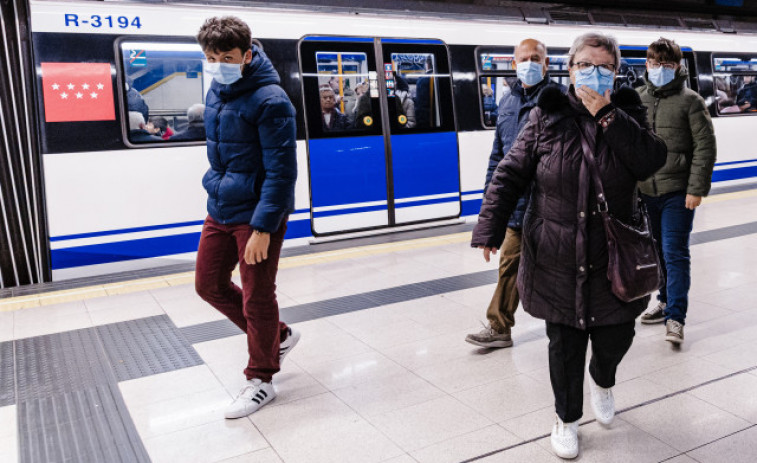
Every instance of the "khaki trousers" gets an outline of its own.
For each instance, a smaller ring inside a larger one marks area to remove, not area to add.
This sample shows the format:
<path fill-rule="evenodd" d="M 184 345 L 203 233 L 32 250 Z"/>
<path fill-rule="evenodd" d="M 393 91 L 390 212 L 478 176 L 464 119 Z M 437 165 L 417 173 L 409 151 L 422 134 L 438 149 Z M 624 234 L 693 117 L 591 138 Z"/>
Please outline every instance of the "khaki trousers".
<path fill-rule="evenodd" d="M 519 303 L 519 297 L 516 285 L 521 249 L 521 231 L 508 228 L 500 251 L 500 256 L 497 287 L 487 310 L 487 318 L 492 328 L 500 334 L 509 334 L 515 323 L 514 314 Z"/>

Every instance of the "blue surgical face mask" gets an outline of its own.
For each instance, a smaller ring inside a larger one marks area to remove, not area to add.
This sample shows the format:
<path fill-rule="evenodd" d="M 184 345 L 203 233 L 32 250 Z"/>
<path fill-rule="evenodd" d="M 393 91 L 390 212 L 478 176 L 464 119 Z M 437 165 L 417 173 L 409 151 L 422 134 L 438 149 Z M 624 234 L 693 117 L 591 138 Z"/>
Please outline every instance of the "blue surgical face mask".
<path fill-rule="evenodd" d="M 231 84 L 242 78 L 241 63 L 205 63 L 205 72 L 219 83 L 222 84 Z"/>
<path fill-rule="evenodd" d="M 575 85 L 577 89 L 582 86 L 586 86 L 594 90 L 601 95 L 604 96 L 605 91 L 612 90 L 614 81 L 614 72 L 605 70 L 600 73 L 600 67 L 596 66 L 590 73 L 586 74 L 578 70 L 575 71 Z M 609 73 L 609 75 L 602 74 L 604 73 L 602 72 Z"/>
<path fill-rule="evenodd" d="M 671 82 L 675 77 L 676 73 L 676 69 L 668 69 L 662 66 L 656 69 L 652 68 L 648 68 L 648 76 L 651 83 L 657 87 L 662 87 Z"/>
<path fill-rule="evenodd" d="M 542 81 L 544 77 L 542 64 L 530 61 L 517 63 L 516 70 L 518 79 L 524 84 L 532 87 Z"/>

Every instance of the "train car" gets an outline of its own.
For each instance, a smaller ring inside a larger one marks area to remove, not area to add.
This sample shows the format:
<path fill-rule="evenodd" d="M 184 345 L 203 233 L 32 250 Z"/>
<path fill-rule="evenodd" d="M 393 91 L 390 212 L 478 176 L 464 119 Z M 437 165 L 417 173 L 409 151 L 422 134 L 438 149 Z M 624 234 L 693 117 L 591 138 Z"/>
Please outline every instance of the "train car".
<path fill-rule="evenodd" d="M 296 209 L 290 218 L 285 246 L 306 245 L 329 239 L 366 235 L 473 220 L 479 210 L 488 158 L 491 150 L 496 104 L 515 74 L 511 67 L 514 46 L 524 38 L 535 37 L 548 45 L 552 79 L 567 83 L 567 46 L 588 27 L 406 17 L 396 15 L 335 13 L 243 7 L 167 5 L 137 2 L 62 2 L 30 1 L 39 138 L 43 154 L 44 193 L 53 281 L 193 261 L 206 211 L 201 179 L 208 165 L 197 112 L 210 82 L 203 74 L 203 54 L 193 38 L 206 17 L 234 14 L 248 23 L 264 52 L 271 58 L 297 111 L 298 181 L 296 187 Z M 623 60 L 617 84 L 637 86 L 643 82 L 645 47 L 663 34 L 682 45 L 691 88 L 701 93 L 710 106 L 719 145 L 714 185 L 747 184 L 757 176 L 757 135 L 754 129 L 757 106 L 736 103 L 757 82 L 757 36 L 607 26 L 603 31 L 614 35 L 622 45 Z M 323 116 L 322 95 L 342 116 Z"/>

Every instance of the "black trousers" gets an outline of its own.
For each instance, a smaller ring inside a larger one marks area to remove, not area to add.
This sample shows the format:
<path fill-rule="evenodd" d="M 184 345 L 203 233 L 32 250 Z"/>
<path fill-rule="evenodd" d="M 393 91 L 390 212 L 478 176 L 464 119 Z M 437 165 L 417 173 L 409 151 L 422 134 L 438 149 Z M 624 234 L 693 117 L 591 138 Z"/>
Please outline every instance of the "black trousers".
<path fill-rule="evenodd" d="M 551 382 L 555 399 L 556 414 L 566 423 L 576 421 L 582 417 L 583 399 L 583 385 L 587 347 L 590 338 L 592 342 L 592 355 L 589 367 L 589 371 L 596 384 L 604 388 L 614 387 L 617 366 L 631 346 L 635 332 L 634 328 L 635 322 L 631 321 L 623 324 L 593 327 L 583 331 L 566 325 L 546 322 L 546 331 L 549 341 L 549 365 Z"/>

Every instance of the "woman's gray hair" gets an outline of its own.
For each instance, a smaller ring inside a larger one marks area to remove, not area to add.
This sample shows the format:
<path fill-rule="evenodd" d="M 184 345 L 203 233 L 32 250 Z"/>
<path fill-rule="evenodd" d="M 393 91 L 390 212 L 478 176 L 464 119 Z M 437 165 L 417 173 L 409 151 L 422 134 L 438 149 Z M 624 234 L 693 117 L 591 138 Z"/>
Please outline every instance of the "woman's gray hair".
<path fill-rule="evenodd" d="M 615 58 L 615 62 L 616 72 L 619 67 L 621 59 L 620 49 L 616 39 L 611 36 L 598 33 L 590 32 L 577 37 L 574 41 L 572 46 L 569 51 L 569 64 L 571 67 L 574 63 L 574 56 L 587 46 L 598 48 L 602 48 Z"/>

